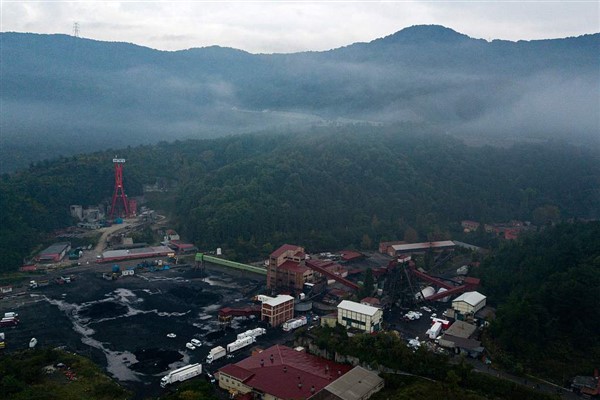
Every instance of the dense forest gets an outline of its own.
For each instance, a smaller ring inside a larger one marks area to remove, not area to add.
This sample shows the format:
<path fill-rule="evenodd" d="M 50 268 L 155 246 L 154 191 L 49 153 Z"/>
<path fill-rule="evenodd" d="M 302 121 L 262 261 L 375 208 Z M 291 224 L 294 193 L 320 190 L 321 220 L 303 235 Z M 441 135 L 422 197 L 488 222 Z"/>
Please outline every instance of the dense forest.
<path fill-rule="evenodd" d="M 515 243 L 505 245 L 482 263 L 480 272 L 484 291 L 494 305 L 498 305 L 497 318 L 491 327 L 488 348 L 493 350 L 497 347 L 496 355 L 506 366 L 518 372 L 534 371 L 560 382 L 576 374 L 589 375 L 600 365 L 600 344 L 597 339 L 600 328 L 600 222 L 561 224 Z"/>
<path fill-rule="evenodd" d="M 471 219 L 487 223 L 514 219 L 531 220 L 539 226 L 558 218 L 597 218 L 600 186 L 599 156 L 596 150 L 572 146 L 563 143 L 519 144 L 509 148 L 470 147 L 447 135 L 416 133 L 412 126 L 378 127 L 364 126 L 314 129 L 310 132 L 283 135 L 270 133 L 235 136 L 220 139 L 166 143 L 43 161 L 12 175 L 3 175 L 0 184 L 0 244 L 4 258 L 2 270 L 16 269 L 37 245 L 52 238 L 46 234 L 73 223 L 67 212 L 70 204 L 86 205 L 107 202 L 113 191 L 112 157 L 116 154 L 127 159 L 124 176 L 126 189 L 130 197 L 142 195 L 142 184 L 166 181 L 171 190 L 148 198 L 168 207 L 175 226 L 185 238 L 203 249 L 223 247 L 231 258 L 244 261 L 263 256 L 284 242 L 298 243 L 313 251 L 346 247 L 373 249 L 380 240 L 402 239 L 407 235 L 416 240 L 443 239 L 460 235 L 460 219 Z"/>

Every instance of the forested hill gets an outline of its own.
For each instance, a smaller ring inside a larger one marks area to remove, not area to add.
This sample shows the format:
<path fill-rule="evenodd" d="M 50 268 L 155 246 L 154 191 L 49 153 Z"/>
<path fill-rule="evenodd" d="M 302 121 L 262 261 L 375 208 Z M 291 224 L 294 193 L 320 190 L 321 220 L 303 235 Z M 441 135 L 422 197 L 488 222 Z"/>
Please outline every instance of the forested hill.
<path fill-rule="evenodd" d="M 424 123 L 455 135 L 472 135 L 478 138 L 565 138 L 570 141 L 597 141 L 599 100 L 597 95 L 600 43 L 600 34 L 561 39 L 511 42 L 473 39 L 442 26 L 416 26 L 368 43 L 358 43 L 330 51 L 287 54 L 252 54 L 230 48 L 212 47 L 172 52 L 159 51 L 130 44 L 104 42 L 61 35 L 1 33 L 2 53 L 0 137 L 1 168 L 3 172 L 51 157 L 179 138 L 201 138 L 279 127 L 300 128 L 333 122 L 337 124 L 360 122 L 375 124 L 399 122 Z"/>
<path fill-rule="evenodd" d="M 502 350 L 497 352 L 497 357 L 518 372 L 525 370 L 535 371 L 560 382 L 575 374 L 590 375 L 600 362 L 600 344 L 597 339 L 600 331 L 600 221 L 581 224 L 564 224 L 546 230 L 540 234 L 506 246 L 482 263 L 480 272 L 485 292 L 494 306 L 499 305 L 496 322 L 492 325 L 491 336 Z"/>
<path fill-rule="evenodd" d="M 413 126 L 385 127 L 365 126 L 316 129 L 308 133 L 244 135 L 208 140 L 165 143 L 47 161 L 14 175 L 4 175 L 0 184 L 0 206 L 1 210 L 0 244 L 4 259 L 3 268 L 15 268 L 39 240 L 41 233 L 69 224 L 68 209 L 69 204 L 95 204 L 110 197 L 113 188 L 111 159 L 116 155 L 126 158 L 125 183 L 130 196 L 140 195 L 142 183 L 154 184 L 159 177 L 175 187 L 158 200 L 173 200 L 169 209 L 185 239 L 194 242 L 202 249 L 225 248 L 229 257 L 244 261 L 265 255 L 284 242 L 300 243 L 311 250 L 351 247 L 371 249 L 381 240 L 403 239 L 406 233 L 415 231 L 419 239 L 444 239 L 460 231 L 459 220 L 466 219 L 489 222 L 523 219 L 543 225 L 559 217 L 599 218 L 600 163 L 598 150 L 571 146 L 561 142 L 521 145 L 508 148 L 468 147 L 450 136 L 416 133 Z"/>

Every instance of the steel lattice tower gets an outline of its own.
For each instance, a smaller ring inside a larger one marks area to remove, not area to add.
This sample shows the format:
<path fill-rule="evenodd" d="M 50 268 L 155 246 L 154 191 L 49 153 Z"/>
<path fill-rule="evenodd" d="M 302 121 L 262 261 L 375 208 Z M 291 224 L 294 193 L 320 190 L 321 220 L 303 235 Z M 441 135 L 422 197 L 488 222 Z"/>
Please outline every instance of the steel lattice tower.
<path fill-rule="evenodd" d="M 114 216 L 118 200 L 120 199 L 119 204 L 122 200 L 123 209 L 124 213 L 122 216 L 127 217 L 129 216 L 129 206 L 127 197 L 124 190 L 123 179 L 123 164 L 125 163 L 125 159 L 114 158 L 113 162 L 115 166 L 115 184 L 111 207 L 109 217 L 112 220 Z"/>

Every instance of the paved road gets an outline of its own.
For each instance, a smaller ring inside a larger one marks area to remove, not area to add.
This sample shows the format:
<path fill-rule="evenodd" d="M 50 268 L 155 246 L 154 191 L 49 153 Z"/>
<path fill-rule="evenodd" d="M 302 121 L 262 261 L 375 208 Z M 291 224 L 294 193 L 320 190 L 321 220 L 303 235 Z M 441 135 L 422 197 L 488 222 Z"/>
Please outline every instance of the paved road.
<path fill-rule="evenodd" d="M 551 394 L 555 394 L 562 399 L 568 399 L 579 400 L 582 398 L 570 391 L 562 387 L 534 377 L 520 377 L 501 371 L 496 370 L 478 360 L 467 358 L 466 361 L 472 365 L 475 371 L 492 375 L 503 379 L 508 380 Z"/>

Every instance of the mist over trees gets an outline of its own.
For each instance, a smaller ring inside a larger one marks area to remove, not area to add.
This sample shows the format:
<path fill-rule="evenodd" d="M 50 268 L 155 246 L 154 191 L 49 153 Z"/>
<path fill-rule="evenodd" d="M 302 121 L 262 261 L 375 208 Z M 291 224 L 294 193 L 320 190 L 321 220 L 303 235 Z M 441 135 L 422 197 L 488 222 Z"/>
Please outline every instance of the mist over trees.
<path fill-rule="evenodd" d="M 142 195 L 142 184 L 153 184 L 159 179 L 171 183 L 171 190 L 156 197 L 157 204 L 172 215 L 172 222 L 183 236 L 204 250 L 224 248 L 231 259 L 246 261 L 265 256 L 283 242 L 300 243 L 312 251 L 349 247 L 371 250 L 384 240 L 428 240 L 445 239 L 461 232 L 460 220 L 469 219 L 487 223 L 516 219 L 540 221 L 544 226 L 565 218 L 598 218 L 600 180 L 598 151 L 561 143 L 521 144 L 509 148 L 469 147 L 451 136 L 416 133 L 411 126 L 382 127 L 356 126 L 318 129 L 292 135 L 268 133 L 204 140 L 192 140 L 123 149 L 116 153 L 127 160 L 124 179 L 128 196 Z M 71 224 L 68 209 L 70 204 L 94 204 L 110 198 L 113 188 L 112 160 L 116 152 L 110 151 L 42 162 L 16 174 L 3 176 L 0 182 L 0 205 L 4 211 L 0 216 L 0 245 L 5 256 L 3 268 L 15 269 L 48 232 Z"/>
<path fill-rule="evenodd" d="M 330 51 L 287 54 L 253 54 L 218 46 L 172 52 L 164 52 L 125 43 L 110 43 L 59 35 L 1 33 L 2 54 L 0 140 L 1 171 L 7 172 L 40 160 L 87 151 L 168 140 L 211 137 L 269 129 L 294 131 L 312 126 L 334 126 L 352 123 L 376 125 L 403 122 L 421 125 L 425 130 L 448 133 L 478 142 L 493 142 L 508 139 L 543 140 L 560 138 L 572 142 L 598 143 L 599 73 L 600 35 L 596 34 L 564 39 L 510 42 L 473 39 L 442 26 L 415 26 L 369 43 L 358 43 Z"/>

